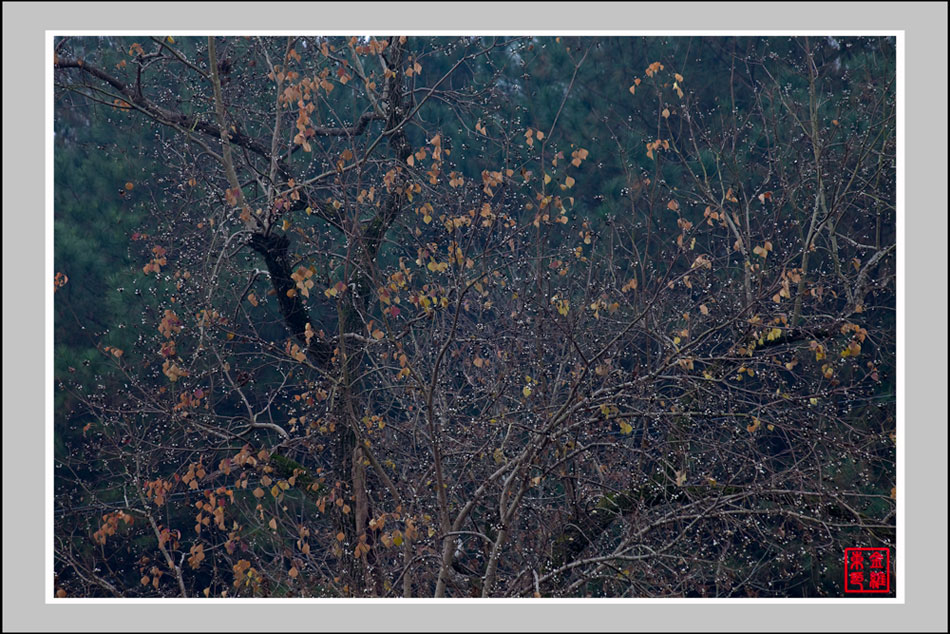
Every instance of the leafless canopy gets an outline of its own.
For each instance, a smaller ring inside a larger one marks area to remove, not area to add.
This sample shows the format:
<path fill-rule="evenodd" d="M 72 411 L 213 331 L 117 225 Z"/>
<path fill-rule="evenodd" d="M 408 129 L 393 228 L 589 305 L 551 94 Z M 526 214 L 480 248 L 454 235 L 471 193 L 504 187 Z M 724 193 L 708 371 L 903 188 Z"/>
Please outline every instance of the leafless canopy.
<path fill-rule="evenodd" d="M 135 182 L 134 196 L 149 197 L 147 226 L 130 242 L 144 299 L 131 346 L 101 349 L 114 367 L 98 388 L 56 377 L 76 409 L 59 413 L 57 433 L 72 440 L 57 456 L 56 588 L 69 596 L 517 597 L 816 596 L 838 593 L 843 547 L 894 544 L 894 91 L 887 42 L 745 39 L 680 42 L 638 39 L 249 37 L 156 39 L 63 39 L 56 46 L 57 110 L 87 110 L 144 139 L 162 169 Z M 690 50 L 723 70 L 703 91 L 687 60 Z"/>

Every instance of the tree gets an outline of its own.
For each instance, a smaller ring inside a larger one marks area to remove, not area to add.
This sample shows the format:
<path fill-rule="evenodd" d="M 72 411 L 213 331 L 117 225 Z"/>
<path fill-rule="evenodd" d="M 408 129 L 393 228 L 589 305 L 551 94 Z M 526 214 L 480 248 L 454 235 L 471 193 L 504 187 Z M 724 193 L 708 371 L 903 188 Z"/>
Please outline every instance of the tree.
<path fill-rule="evenodd" d="M 382 38 L 155 38 L 148 41 L 64 38 L 55 45 L 59 109 L 93 103 L 114 110 L 108 125 L 126 131 L 145 120 L 158 168 L 132 186 L 150 203 L 133 243 L 141 323 L 125 346 L 100 344 L 109 375 L 57 379 L 72 405 L 58 417 L 58 436 L 69 439 L 57 456 L 57 584 L 63 593 L 88 596 L 817 596 L 837 593 L 842 549 L 855 543 L 894 544 L 894 48 L 888 38 L 798 39 Z M 97 509 L 91 529 L 68 510 L 76 504 Z"/>

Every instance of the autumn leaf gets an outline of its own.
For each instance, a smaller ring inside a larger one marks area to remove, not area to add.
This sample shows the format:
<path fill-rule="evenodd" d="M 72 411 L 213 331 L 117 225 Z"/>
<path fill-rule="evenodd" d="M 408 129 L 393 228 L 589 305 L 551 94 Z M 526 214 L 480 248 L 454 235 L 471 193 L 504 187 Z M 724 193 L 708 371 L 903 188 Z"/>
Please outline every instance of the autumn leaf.
<path fill-rule="evenodd" d="M 68 277 L 61 272 L 57 272 L 54 277 L 54 292 L 60 288 L 66 285 L 68 281 Z"/>
<path fill-rule="evenodd" d="M 580 166 L 583 160 L 586 160 L 589 154 L 588 150 L 583 148 L 579 148 L 572 152 L 572 159 L 571 163 L 576 167 Z"/>

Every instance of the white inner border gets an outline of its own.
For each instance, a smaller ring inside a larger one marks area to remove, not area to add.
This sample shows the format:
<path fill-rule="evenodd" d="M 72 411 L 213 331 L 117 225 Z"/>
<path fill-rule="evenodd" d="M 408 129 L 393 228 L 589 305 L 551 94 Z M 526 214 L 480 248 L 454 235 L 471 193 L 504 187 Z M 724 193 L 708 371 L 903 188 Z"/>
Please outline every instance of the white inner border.
<path fill-rule="evenodd" d="M 901 30 L 704 30 L 662 31 L 612 30 L 409 30 L 403 29 L 362 31 L 358 29 L 310 31 L 266 30 L 170 30 L 162 34 L 176 36 L 285 36 L 380 36 L 398 33 L 408 36 L 502 36 L 511 35 L 590 37 L 628 36 L 634 37 L 691 36 L 887 36 L 896 38 L 896 102 L 897 168 L 896 172 L 897 234 L 896 274 L 896 410 L 897 542 L 895 550 L 896 597 L 874 598 L 526 598 L 171 598 L 54 598 L 54 376 L 53 353 L 54 340 L 53 285 L 54 270 L 53 121 L 54 113 L 53 62 L 54 38 L 64 36 L 155 36 L 154 30 L 46 30 L 46 115 L 45 200 L 46 300 L 45 315 L 46 363 L 45 370 L 46 452 L 45 575 L 44 602 L 48 605 L 83 604 L 235 604 L 325 603 L 354 604 L 484 603 L 501 604 L 541 603 L 744 604 L 905 604 L 904 509 L 904 373 L 905 367 L 904 298 L 904 173 L 905 127 L 904 44 L 905 32 Z"/>

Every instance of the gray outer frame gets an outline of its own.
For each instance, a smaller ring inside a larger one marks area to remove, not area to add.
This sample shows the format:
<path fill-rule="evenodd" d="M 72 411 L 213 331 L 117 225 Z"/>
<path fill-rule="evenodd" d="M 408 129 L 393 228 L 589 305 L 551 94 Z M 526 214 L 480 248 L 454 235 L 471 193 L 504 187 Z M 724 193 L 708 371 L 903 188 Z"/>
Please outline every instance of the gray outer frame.
<path fill-rule="evenodd" d="M 947 505 L 942 490 L 947 477 L 946 313 L 947 211 L 947 5 L 942 3 L 583 3 L 227 3 L 36 3 L 3 4 L 3 388 L 8 397 L 3 401 L 3 631 L 272 630 L 278 615 L 279 630 L 374 631 L 476 631 L 483 630 L 574 631 L 700 630 L 947 631 Z M 904 30 L 906 59 L 905 232 L 905 412 L 905 511 L 906 605 L 813 605 L 557 603 L 529 604 L 220 604 L 46 605 L 44 569 L 45 474 L 44 355 L 37 353 L 44 341 L 45 262 L 44 211 L 39 193 L 45 191 L 44 92 L 45 29 L 284 29 L 295 27 L 324 30 L 561 30 L 565 34 L 577 29 L 686 30 Z"/>

